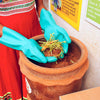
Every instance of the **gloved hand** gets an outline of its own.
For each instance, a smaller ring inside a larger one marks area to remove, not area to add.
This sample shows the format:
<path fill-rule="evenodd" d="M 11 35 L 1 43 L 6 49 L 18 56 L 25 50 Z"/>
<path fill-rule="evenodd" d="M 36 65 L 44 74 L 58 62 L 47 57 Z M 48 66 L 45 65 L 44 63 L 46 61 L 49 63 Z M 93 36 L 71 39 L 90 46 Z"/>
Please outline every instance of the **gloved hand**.
<path fill-rule="evenodd" d="M 1 38 L 0 39 L 0 43 L 5 45 L 11 48 L 16 50 L 20 50 L 29 58 L 38 62 L 43 63 L 52 62 L 54 62 L 58 59 L 55 57 L 45 57 L 43 53 L 41 52 L 41 48 L 38 44 L 34 39 L 28 39 L 22 35 L 15 31 L 6 27 L 3 27 L 3 34 Z"/>
<path fill-rule="evenodd" d="M 63 48 L 64 53 L 63 53 L 60 54 L 62 55 L 61 58 L 65 57 L 64 56 L 64 54 L 65 52 L 65 55 L 68 51 L 68 44 L 72 43 L 71 42 L 71 40 L 68 34 L 65 30 L 65 29 L 57 25 L 50 12 L 46 10 L 43 8 L 42 9 L 40 15 L 40 23 L 41 27 L 44 31 L 44 36 L 46 40 L 49 40 L 50 36 L 50 34 L 54 33 L 54 37 L 55 39 L 61 41 L 59 42 L 66 41 L 66 43 L 63 43 L 62 47 L 63 45 Z"/>

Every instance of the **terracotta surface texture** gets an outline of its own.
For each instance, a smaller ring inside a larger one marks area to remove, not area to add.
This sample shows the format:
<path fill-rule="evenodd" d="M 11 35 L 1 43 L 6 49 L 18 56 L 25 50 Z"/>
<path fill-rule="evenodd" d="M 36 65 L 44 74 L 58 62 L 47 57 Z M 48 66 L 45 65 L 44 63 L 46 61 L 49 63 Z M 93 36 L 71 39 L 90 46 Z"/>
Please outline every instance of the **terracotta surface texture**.
<path fill-rule="evenodd" d="M 76 44 L 72 41 L 70 45 L 69 43 L 68 49 L 68 53 L 64 55 L 64 58 L 62 59 L 58 59 L 56 62 L 43 64 L 44 63 L 35 63 L 38 65 L 42 67 L 53 68 L 58 68 L 65 67 L 71 65 L 79 60 L 79 59 L 81 55 L 81 51 L 79 47 L 76 45 L 78 44 Z M 43 52 L 45 56 L 58 55 L 60 51 L 59 49 L 54 49 L 51 53 L 49 49 L 47 49 Z M 38 42 L 40 41 L 44 42 L 46 40 L 40 39 L 36 42 L 40 43 Z M 31 60 L 33 63 L 35 62 Z"/>
<path fill-rule="evenodd" d="M 89 89 L 78 92 L 73 93 L 66 95 L 60 97 L 60 100 L 100 100 L 100 87 L 96 87 L 96 88 Z"/>
<path fill-rule="evenodd" d="M 38 64 L 33 63 L 27 58 L 26 57 L 22 52 L 20 52 L 20 56 L 19 63 L 21 72 L 25 75 L 28 82 L 29 86 L 31 90 L 31 92 L 28 91 L 28 98 L 31 98 L 27 100 L 59 100 L 59 96 L 69 93 L 71 93 L 80 90 L 82 82 L 82 79 L 88 68 L 89 67 L 88 54 L 87 50 L 84 44 L 80 41 L 73 37 L 71 37 L 72 42 L 76 44 L 79 47 L 81 54 L 78 60 L 74 63 L 73 64 L 58 68 L 47 68 L 42 66 L 36 65 Z M 33 39 L 37 40 L 44 37 L 43 35 L 41 35 L 33 37 Z"/>

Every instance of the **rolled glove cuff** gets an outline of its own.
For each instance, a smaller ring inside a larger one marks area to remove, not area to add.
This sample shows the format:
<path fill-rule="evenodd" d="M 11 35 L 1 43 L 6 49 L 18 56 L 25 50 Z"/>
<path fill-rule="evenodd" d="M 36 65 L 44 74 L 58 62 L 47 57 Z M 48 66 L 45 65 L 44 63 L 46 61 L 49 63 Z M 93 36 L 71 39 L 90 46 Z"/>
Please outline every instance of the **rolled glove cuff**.
<path fill-rule="evenodd" d="M 48 26 L 53 25 L 57 24 L 56 23 L 52 15 L 49 11 L 44 9 L 43 7 L 40 14 L 40 24 L 42 29 L 45 30 Z"/>
<path fill-rule="evenodd" d="M 21 50 L 21 49 L 23 42 L 27 40 L 27 38 L 15 31 L 9 28 L 5 27 L 4 26 L 2 32 L 3 30 L 3 34 L 1 38 L 0 39 L 0 43 L 3 44 L 8 47 L 13 48 L 11 49 Z"/>

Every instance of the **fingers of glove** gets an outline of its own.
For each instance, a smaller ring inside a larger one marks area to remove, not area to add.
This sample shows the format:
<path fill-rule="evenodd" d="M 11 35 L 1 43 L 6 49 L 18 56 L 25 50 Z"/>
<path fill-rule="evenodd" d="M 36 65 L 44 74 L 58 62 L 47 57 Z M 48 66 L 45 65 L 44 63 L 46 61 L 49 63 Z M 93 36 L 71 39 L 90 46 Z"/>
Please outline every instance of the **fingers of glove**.
<path fill-rule="evenodd" d="M 66 43 L 62 43 L 64 53 L 66 54 L 68 51 L 68 44 Z"/>
<path fill-rule="evenodd" d="M 41 60 L 35 57 L 31 56 L 27 57 L 30 58 L 32 60 L 36 61 L 40 63 L 42 63 Z"/>
<path fill-rule="evenodd" d="M 26 48 L 22 50 L 26 56 L 34 60 L 35 58 L 35 60 L 38 59 L 38 61 L 43 62 L 41 63 L 46 63 L 47 61 L 47 60 L 43 53 L 34 45 L 32 46 L 26 47 L 29 49 L 26 49 Z"/>
<path fill-rule="evenodd" d="M 57 30 L 55 26 L 52 27 L 47 27 L 47 29 L 45 31 L 44 36 L 46 40 L 49 40 L 50 38 L 50 34 L 55 33 L 53 35 L 56 40 L 57 34 L 58 36 Z"/>
<path fill-rule="evenodd" d="M 34 44 L 40 51 L 42 48 L 34 39 L 29 39 L 29 41 L 32 43 L 30 44 Z"/>
<path fill-rule="evenodd" d="M 57 36 L 56 39 L 60 41 L 60 42 L 65 41 L 63 35 L 61 34 Z"/>
<path fill-rule="evenodd" d="M 68 43 L 71 43 L 71 40 L 68 34 L 65 30 L 66 29 L 64 29 L 61 27 L 58 29 L 59 31 L 64 37 Z"/>
<path fill-rule="evenodd" d="M 36 52 L 35 58 L 38 58 L 39 59 L 41 63 L 47 63 L 47 59 L 46 58 L 42 52 L 38 51 L 39 52 Z"/>
<path fill-rule="evenodd" d="M 64 53 L 62 51 L 60 54 L 60 58 L 64 59 L 62 58 L 64 58 Z"/>
<path fill-rule="evenodd" d="M 36 61 L 40 63 L 47 63 L 47 60 L 45 56 L 44 57 L 42 56 L 36 55 L 38 56 L 31 55 L 27 57 L 29 57 L 29 58 Z"/>
<path fill-rule="evenodd" d="M 48 62 L 56 62 L 57 60 L 57 58 L 53 56 L 51 57 L 46 57 Z"/>
<path fill-rule="evenodd" d="M 64 51 L 64 53 L 67 53 L 68 50 L 68 43 L 66 42 L 64 38 L 63 35 L 60 35 L 58 36 L 58 39 L 60 42 L 64 42 L 64 43 L 62 43 L 63 51 Z M 64 41 L 65 41 L 65 42 Z"/>

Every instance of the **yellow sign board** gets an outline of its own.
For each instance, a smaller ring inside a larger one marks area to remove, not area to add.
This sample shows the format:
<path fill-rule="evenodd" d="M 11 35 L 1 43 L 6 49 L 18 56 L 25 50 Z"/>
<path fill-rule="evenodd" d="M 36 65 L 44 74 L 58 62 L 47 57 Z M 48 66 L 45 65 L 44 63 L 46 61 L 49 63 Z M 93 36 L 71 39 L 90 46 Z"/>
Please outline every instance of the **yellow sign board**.
<path fill-rule="evenodd" d="M 61 17 L 62 18 L 71 25 L 77 30 L 79 30 L 80 19 L 81 11 L 82 0 L 51 0 L 51 10 Z"/>

